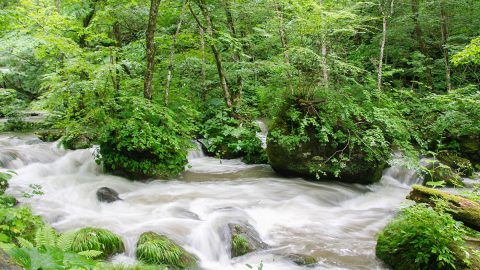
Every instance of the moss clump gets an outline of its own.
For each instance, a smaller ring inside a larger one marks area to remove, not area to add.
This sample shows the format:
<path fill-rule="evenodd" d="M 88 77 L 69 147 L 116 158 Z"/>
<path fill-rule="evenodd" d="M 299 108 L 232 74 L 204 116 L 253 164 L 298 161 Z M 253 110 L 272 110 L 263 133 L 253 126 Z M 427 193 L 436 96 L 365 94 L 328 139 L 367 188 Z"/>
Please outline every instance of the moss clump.
<path fill-rule="evenodd" d="M 249 242 L 242 236 L 238 234 L 232 237 L 232 248 L 231 246 L 232 257 L 235 257 L 242 256 L 252 251 L 254 250 L 250 247 L 250 246 Z"/>
<path fill-rule="evenodd" d="M 15 197 L 6 195 L 0 195 L 0 208 L 3 207 L 12 207 L 16 205 L 17 203 L 17 201 Z"/>
<path fill-rule="evenodd" d="M 115 254 L 120 253 L 124 251 L 124 246 L 123 242 L 120 237 L 113 233 L 105 229 L 97 228 L 82 228 L 76 232 L 71 245 L 71 251 L 75 252 L 79 252 L 91 250 L 101 251 L 103 253 L 101 257 L 103 258 L 107 258 Z"/>
<path fill-rule="evenodd" d="M 442 211 L 438 212 L 425 204 L 418 204 L 404 210 L 390 223 L 379 233 L 376 249 L 376 255 L 395 270 L 426 269 L 480 269 L 477 256 L 470 248 L 466 246 L 463 238 L 465 234 L 465 230 L 448 214 Z"/>
<path fill-rule="evenodd" d="M 141 235 L 137 243 L 137 248 L 136 255 L 138 260 L 144 263 L 149 264 L 164 265 L 170 268 L 179 269 L 191 268 L 196 266 L 196 258 L 181 247 L 169 239 L 165 236 L 157 234 L 153 232 L 146 232 Z"/>
<path fill-rule="evenodd" d="M 41 140 L 45 142 L 51 142 L 59 140 L 63 135 L 63 130 L 53 129 L 49 129 L 51 130 L 42 130 L 35 132 L 35 135 Z"/>

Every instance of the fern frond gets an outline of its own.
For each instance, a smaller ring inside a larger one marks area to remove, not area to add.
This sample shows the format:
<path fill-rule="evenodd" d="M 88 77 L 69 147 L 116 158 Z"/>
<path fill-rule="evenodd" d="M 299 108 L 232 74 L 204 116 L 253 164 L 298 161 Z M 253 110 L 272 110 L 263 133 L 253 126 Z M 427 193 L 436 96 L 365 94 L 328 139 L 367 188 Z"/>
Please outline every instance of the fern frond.
<path fill-rule="evenodd" d="M 72 246 L 76 236 L 76 231 L 69 231 L 62 233 L 58 238 L 57 243 L 57 247 L 64 251 L 68 251 L 72 249 Z"/>
<path fill-rule="evenodd" d="M 79 255 L 84 256 L 88 258 L 93 259 L 100 257 L 103 253 L 102 251 L 92 250 L 85 250 L 87 251 L 78 252 Z"/>
<path fill-rule="evenodd" d="M 54 247 L 56 246 L 56 242 L 58 237 L 56 231 L 51 227 L 47 225 L 45 225 L 37 230 L 35 237 L 35 242 L 37 246 L 43 246 Z"/>
<path fill-rule="evenodd" d="M 16 239 L 18 242 L 20 246 L 21 247 L 28 248 L 32 248 L 34 247 L 33 243 L 32 243 L 29 241 L 21 237 L 17 237 Z"/>

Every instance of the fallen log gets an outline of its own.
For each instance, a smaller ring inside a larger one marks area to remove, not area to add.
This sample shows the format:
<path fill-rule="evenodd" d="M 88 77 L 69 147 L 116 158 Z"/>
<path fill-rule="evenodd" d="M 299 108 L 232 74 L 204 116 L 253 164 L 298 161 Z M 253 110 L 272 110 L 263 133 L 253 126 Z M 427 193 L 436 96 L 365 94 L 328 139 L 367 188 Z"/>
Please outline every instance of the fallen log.
<path fill-rule="evenodd" d="M 462 196 L 450 194 L 436 189 L 424 187 L 425 186 L 414 185 L 413 189 L 406 198 L 414 201 L 418 203 L 426 203 L 433 206 L 435 204 L 433 199 L 440 198 L 448 202 L 447 212 L 450 213 L 455 220 L 463 222 L 465 226 L 467 226 L 475 230 L 480 231 L 480 204 L 476 202 L 463 197 Z"/>

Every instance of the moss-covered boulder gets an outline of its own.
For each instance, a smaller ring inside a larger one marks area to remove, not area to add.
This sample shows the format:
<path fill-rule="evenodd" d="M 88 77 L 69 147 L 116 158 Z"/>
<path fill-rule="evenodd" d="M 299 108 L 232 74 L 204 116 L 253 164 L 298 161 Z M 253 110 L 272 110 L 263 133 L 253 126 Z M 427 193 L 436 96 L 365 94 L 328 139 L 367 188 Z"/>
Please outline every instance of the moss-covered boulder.
<path fill-rule="evenodd" d="M 461 176 L 466 177 L 470 177 L 474 173 L 474 169 L 472 163 L 467 159 L 459 156 L 451 152 L 447 151 L 443 151 L 439 153 L 437 157 L 439 161 L 448 166 L 454 170 Z"/>
<path fill-rule="evenodd" d="M 18 202 L 16 198 L 12 196 L 4 195 L 0 195 L 0 208 L 3 207 L 11 207 L 15 206 Z"/>
<path fill-rule="evenodd" d="M 433 208 L 423 204 L 419 204 L 405 209 L 379 233 L 376 248 L 376 255 L 394 270 L 430 269 L 429 270 L 480 269 L 479 257 L 470 247 L 466 245 L 463 239 L 465 234 L 458 224 L 448 213 L 435 211 Z"/>
<path fill-rule="evenodd" d="M 106 229 L 96 228 L 86 227 L 88 228 L 83 228 L 75 232 L 72 243 L 71 247 L 71 251 L 75 252 L 79 252 L 91 250 L 101 251 L 102 253 L 101 258 L 107 258 L 115 254 L 121 253 L 125 250 L 123 242 L 120 237 Z"/>
<path fill-rule="evenodd" d="M 137 243 L 136 257 L 140 261 L 147 264 L 163 265 L 173 269 L 185 269 L 194 268 L 197 264 L 197 260 L 195 256 L 187 252 L 187 251 L 167 237 L 153 232 L 145 232 L 140 237 Z"/>
<path fill-rule="evenodd" d="M 287 258 L 296 264 L 300 266 L 313 266 L 318 263 L 318 262 L 317 258 L 314 257 L 309 255 L 301 254 L 291 254 L 287 256 Z"/>
<path fill-rule="evenodd" d="M 423 176 L 424 174 L 424 184 L 431 181 L 435 182 L 442 181 L 447 185 L 445 186 L 454 187 L 463 187 L 464 185 L 463 181 L 459 174 L 454 170 L 450 167 L 442 163 L 432 160 L 424 169 Z"/>
<path fill-rule="evenodd" d="M 458 144 L 459 142 L 460 150 L 462 156 L 470 160 L 477 169 L 478 170 L 480 170 L 480 136 L 464 136 L 457 139 Z"/>
<path fill-rule="evenodd" d="M 262 241 L 260 237 L 256 231 L 251 225 L 247 223 L 241 224 L 235 224 L 231 223 L 233 224 L 228 224 L 228 231 L 230 236 L 231 246 L 231 257 L 237 257 L 242 256 L 248 253 L 267 248 L 269 246 Z"/>
<path fill-rule="evenodd" d="M 59 140 L 63 135 L 64 134 L 63 130 L 57 129 L 51 129 L 47 130 L 42 130 L 35 132 L 35 134 L 38 138 L 44 142 L 51 142 Z"/>
<path fill-rule="evenodd" d="M 268 136 L 267 151 L 269 162 L 273 169 L 278 173 L 288 176 L 298 176 L 310 179 L 331 180 L 352 183 L 370 184 L 379 181 L 382 175 L 383 170 L 386 166 L 386 162 L 376 161 L 369 161 L 361 152 L 355 151 L 351 152 L 349 159 L 340 171 L 334 166 L 330 164 L 328 159 L 333 156 L 339 149 L 329 144 L 321 144 L 315 139 L 313 135 L 309 137 L 308 141 L 302 142 L 292 150 L 272 139 L 270 134 L 276 134 L 271 131 Z"/>

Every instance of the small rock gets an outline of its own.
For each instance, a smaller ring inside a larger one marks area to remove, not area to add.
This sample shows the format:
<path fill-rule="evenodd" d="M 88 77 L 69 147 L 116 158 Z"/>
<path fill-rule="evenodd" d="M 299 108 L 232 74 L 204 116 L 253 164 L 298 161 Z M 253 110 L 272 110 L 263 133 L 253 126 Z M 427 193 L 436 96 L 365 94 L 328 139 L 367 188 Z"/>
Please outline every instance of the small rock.
<path fill-rule="evenodd" d="M 300 266 L 312 266 L 318 263 L 318 260 L 314 257 L 309 255 L 299 254 L 291 254 L 286 257 L 296 264 Z"/>
<path fill-rule="evenodd" d="M 97 197 L 100 202 L 105 202 L 110 203 L 119 200 L 121 200 L 118 193 L 114 190 L 110 188 L 106 187 L 101 187 L 103 188 L 98 189 L 96 193 Z"/>
<path fill-rule="evenodd" d="M 0 269 L 7 270 L 22 270 L 23 268 L 21 267 L 12 260 L 10 256 L 1 249 L 0 250 Z"/>
<path fill-rule="evenodd" d="M 242 224 L 232 224 L 228 224 L 228 228 L 231 238 L 231 257 L 237 257 L 242 256 L 248 253 L 267 248 L 269 246 L 262 241 L 256 230 L 248 223 Z"/>

